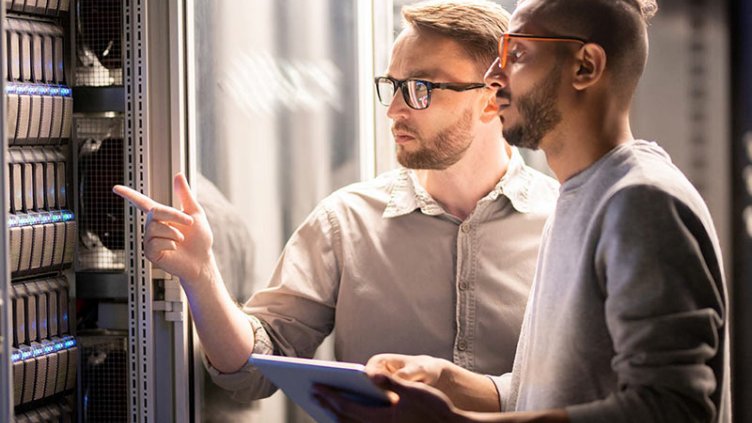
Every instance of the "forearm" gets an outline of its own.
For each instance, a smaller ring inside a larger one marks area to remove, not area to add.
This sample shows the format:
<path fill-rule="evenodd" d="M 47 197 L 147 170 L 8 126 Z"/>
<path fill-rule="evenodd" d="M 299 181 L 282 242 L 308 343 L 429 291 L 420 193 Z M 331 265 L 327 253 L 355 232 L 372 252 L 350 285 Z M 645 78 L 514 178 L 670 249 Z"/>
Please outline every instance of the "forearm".
<path fill-rule="evenodd" d="M 463 412 L 464 416 L 469 422 L 506 423 L 569 423 L 570 421 L 565 410 L 545 410 L 543 411 L 522 412 L 508 413 L 495 413 L 491 414 L 487 413 Z"/>
<path fill-rule="evenodd" d="M 212 365 L 219 371 L 225 373 L 231 373 L 240 369 L 246 362 L 253 349 L 255 341 L 252 328 L 245 314 L 239 308 L 228 292 L 212 256 L 210 261 L 195 281 L 181 281 L 187 297 L 197 332 L 205 353 Z"/>
<path fill-rule="evenodd" d="M 462 368 L 447 361 L 447 365 L 443 369 L 438 381 L 436 387 L 447 395 L 456 407 L 463 410 L 483 412 L 500 412 L 499 398 L 496 387 L 492 380 L 486 376 Z"/>

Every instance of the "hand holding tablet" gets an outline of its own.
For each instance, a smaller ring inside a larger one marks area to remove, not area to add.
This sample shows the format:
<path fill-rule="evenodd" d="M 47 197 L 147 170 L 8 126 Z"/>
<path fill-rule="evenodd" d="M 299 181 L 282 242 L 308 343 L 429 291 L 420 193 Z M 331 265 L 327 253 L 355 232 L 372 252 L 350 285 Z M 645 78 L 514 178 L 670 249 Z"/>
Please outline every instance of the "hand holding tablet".
<path fill-rule="evenodd" d="M 335 422 L 312 397 L 311 390 L 314 384 L 325 385 L 339 390 L 342 395 L 355 402 L 371 406 L 387 406 L 391 404 L 386 392 L 374 384 L 365 372 L 365 366 L 357 364 L 256 354 L 252 354 L 248 362 L 258 368 L 271 382 L 284 391 L 286 395 L 319 422 Z"/>

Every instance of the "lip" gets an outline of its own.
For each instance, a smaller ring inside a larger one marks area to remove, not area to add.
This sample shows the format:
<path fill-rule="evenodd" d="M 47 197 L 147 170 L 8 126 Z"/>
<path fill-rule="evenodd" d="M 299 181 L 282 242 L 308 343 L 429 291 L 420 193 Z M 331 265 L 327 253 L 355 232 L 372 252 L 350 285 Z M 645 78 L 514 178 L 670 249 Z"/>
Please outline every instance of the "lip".
<path fill-rule="evenodd" d="M 506 109 L 510 107 L 511 103 L 510 98 L 506 95 L 497 95 L 496 98 L 496 102 L 498 110 L 498 114 L 502 112 Z"/>
<path fill-rule="evenodd" d="M 415 137 L 407 133 L 393 133 L 394 139 L 396 143 L 401 144 L 406 143 L 415 139 Z"/>
<path fill-rule="evenodd" d="M 512 105 L 508 102 L 505 102 L 501 104 L 497 103 L 497 113 L 500 114 L 501 114 Z"/>

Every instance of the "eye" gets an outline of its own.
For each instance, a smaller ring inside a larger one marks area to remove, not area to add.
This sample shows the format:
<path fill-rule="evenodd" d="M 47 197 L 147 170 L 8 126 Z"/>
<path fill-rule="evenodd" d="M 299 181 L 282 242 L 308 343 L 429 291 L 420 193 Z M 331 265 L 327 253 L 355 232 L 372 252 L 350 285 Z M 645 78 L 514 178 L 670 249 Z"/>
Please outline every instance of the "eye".
<path fill-rule="evenodd" d="M 523 51 L 519 49 L 513 49 L 508 52 L 508 55 L 507 59 L 509 63 L 515 63 L 519 61 L 524 55 L 524 51 Z"/>

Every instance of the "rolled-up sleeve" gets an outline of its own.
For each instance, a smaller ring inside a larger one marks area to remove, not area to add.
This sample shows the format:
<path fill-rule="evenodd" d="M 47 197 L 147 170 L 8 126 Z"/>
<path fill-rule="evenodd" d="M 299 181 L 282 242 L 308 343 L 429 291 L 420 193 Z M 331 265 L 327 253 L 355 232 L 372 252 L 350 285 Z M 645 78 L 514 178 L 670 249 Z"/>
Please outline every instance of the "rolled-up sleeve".
<path fill-rule="evenodd" d="M 310 358 L 326 336 L 330 334 L 334 325 L 334 313 L 338 289 L 340 270 L 338 256 L 341 243 L 338 225 L 325 200 L 308 217 L 290 238 L 277 264 L 267 288 L 256 292 L 242 308 L 248 316 L 255 335 L 254 353 L 271 354 Z M 236 372 L 228 374 L 219 372 L 203 359 L 214 382 L 221 387 L 233 392 L 232 396 L 237 400 L 245 402 L 268 397 L 277 390 L 255 367 L 248 364 Z"/>
<path fill-rule="evenodd" d="M 222 388 L 232 392 L 232 398 L 241 402 L 248 402 L 256 399 L 268 397 L 276 391 L 276 387 L 271 383 L 261 374 L 257 368 L 247 363 L 240 369 L 236 372 L 230 373 L 224 373 L 220 372 L 212 366 L 205 355 L 202 355 L 203 362 L 213 382 Z M 259 320 L 253 316 L 248 316 L 248 319 L 253 329 L 255 340 L 253 354 L 273 354 L 274 350 L 270 339 L 263 326 Z"/>
<path fill-rule="evenodd" d="M 500 376 L 486 375 L 494 384 L 496 388 L 499 399 L 500 411 L 502 412 L 513 411 L 511 405 L 509 401 L 511 389 L 512 377 L 512 373 L 507 373 Z"/>
<path fill-rule="evenodd" d="M 647 187 L 640 186 L 623 190 L 612 199 L 602 225 L 603 231 L 597 250 L 596 266 L 605 296 L 605 315 L 615 354 L 611 365 L 617 377 L 619 390 L 600 401 L 571 406 L 567 410 L 572 422 L 712 422 L 718 420 L 725 380 L 726 310 L 725 291 L 718 250 L 708 233 L 708 226 L 687 206 L 665 192 Z"/>

